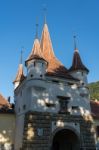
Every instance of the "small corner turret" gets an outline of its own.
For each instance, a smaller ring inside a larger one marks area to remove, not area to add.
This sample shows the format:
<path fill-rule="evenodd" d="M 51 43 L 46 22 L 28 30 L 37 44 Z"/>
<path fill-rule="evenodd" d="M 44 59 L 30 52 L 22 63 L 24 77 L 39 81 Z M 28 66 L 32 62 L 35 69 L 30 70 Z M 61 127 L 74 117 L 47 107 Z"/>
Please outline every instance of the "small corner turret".
<path fill-rule="evenodd" d="M 15 90 L 19 85 L 25 78 L 25 76 L 23 70 L 23 64 L 19 64 L 18 70 L 15 80 L 13 81 L 14 87 Z"/>
<path fill-rule="evenodd" d="M 37 37 L 34 41 L 34 43 L 32 51 L 30 55 L 26 61 L 25 64 L 26 65 L 28 74 L 27 75 L 27 79 L 36 79 L 34 78 L 39 79 L 44 79 L 45 76 L 48 63 L 47 62 L 43 57 L 41 52 L 40 43 L 38 38 Z"/>
<path fill-rule="evenodd" d="M 23 67 L 22 61 L 22 57 L 23 51 L 21 49 L 21 53 L 20 62 L 16 76 L 15 80 L 13 81 L 14 87 L 15 90 L 25 78 Z"/>
<path fill-rule="evenodd" d="M 27 78 L 28 80 L 33 79 L 44 79 L 45 76 L 48 63 L 44 58 L 42 53 L 41 50 L 40 42 L 38 36 L 38 24 L 36 24 L 36 33 L 34 42 L 32 50 L 28 58 L 25 62 L 25 64 L 27 68 Z"/>
<path fill-rule="evenodd" d="M 76 36 L 74 36 L 74 53 L 73 58 L 72 65 L 69 70 L 69 73 L 75 78 L 79 79 L 81 84 L 87 84 L 87 75 L 89 72 L 89 71 L 85 65 L 83 64 L 78 50 L 76 46 Z"/>

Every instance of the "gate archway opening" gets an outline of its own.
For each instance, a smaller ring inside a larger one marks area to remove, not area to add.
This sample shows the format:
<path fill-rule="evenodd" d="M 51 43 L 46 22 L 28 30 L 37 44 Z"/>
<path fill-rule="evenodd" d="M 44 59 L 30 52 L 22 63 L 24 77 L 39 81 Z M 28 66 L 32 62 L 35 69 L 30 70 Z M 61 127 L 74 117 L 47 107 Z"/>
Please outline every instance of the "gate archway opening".
<path fill-rule="evenodd" d="M 78 136 L 77 137 L 76 133 L 69 129 L 63 129 L 57 132 L 56 133 L 53 139 L 52 146 L 51 150 L 80 150 L 80 142 Z"/>

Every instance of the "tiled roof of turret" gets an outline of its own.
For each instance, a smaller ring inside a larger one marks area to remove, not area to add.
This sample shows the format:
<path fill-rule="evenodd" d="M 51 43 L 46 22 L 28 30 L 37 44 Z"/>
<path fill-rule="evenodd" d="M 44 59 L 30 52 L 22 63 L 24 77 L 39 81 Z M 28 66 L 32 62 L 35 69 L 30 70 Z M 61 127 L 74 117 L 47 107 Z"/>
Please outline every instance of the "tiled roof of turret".
<path fill-rule="evenodd" d="M 21 64 L 19 64 L 18 70 L 15 80 L 14 79 L 13 83 L 20 81 L 20 82 L 24 80 L 25 78 L 25 76 L 23 70 L 23 65 Z"/>
<path fill-rule="evenodd" d="M 36 59 L 40 59 L 45 60 L 43 57 L 40 46 L 40 43 L 38 38 L 37 37 L 34 41 L 33 47 L 31 52 L 28 58 L 25 63 L 29 61 L 29 60 Z"/>
<path fill-rule="evenodd" d="M 78 49 L 75 49 L 73 57 L 72 65 L 69 70 L 70 72 L 78 70 L 81 70 L 89 72 L 89 71 L 86 67 L 82 62 L 81 57 L 80 57 Z"/>
<path fill-rule="evenodd" d="M 0 95 L 0 114 L 3 113 L 4 114 L 5 113 L 9 114 L 12 113 L 10 114 L 14 113 L 14 104 L 10 104 L 8 101 L 8 100 L 5 99 L 2 95 L 1 93 Z"/>

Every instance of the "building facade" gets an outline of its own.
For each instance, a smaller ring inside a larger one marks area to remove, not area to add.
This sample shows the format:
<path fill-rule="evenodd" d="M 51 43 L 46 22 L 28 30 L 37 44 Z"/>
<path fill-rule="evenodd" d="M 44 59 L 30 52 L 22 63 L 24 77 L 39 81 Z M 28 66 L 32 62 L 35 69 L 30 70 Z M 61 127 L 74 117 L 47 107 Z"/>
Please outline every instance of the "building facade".
<path fill-rule="evenodd" d="M 27 73 L 26 76 L 24 75 L 23 66 L 22 64 L 19 64 L 18 72 L 14 81 L 15 91 L 14 89 L 15 107 L 16 116 L 15 145 L 15 150 L 59 150 L 96 150 L 95 145 L 95 131 L 92 117 L 91 112 L 89 91 L 87 85 L 87 75 L 89 71 L 85 66 L 82 61 L 78 50 L 75 45 L 73 57 L 72 66 L 68 69 L 57 59 L 54 53 L 50 36 L 48 29 L 47 23 L 45 23 L 42 32 L 41 40 L 39 41 L 37 34 L 34 42 L 32 50 L 28 58 L 25 62 L 25 65 L 27 69 Z"/>
<path fill-rule="evenodd" d="M 14 142 L 15 136 L 15 116 L 14 109 L 8 101 L 0 94 L 0 150 L 12 150 L 14 149 L 14 145 L 15 141 Z"/>

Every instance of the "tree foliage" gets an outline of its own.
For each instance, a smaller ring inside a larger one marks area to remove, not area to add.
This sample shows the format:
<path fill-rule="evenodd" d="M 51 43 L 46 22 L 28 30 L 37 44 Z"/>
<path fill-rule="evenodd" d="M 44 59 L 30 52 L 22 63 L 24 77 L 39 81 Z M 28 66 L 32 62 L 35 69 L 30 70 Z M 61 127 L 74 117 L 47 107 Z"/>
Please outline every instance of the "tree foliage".
<path fill-rule="evenodd" d="M 97 99 L 99 102 L 99 81 L 91 83 L 88 85 L 89 89 L 91 98 L 91 100 L 93 100 Z"/>

